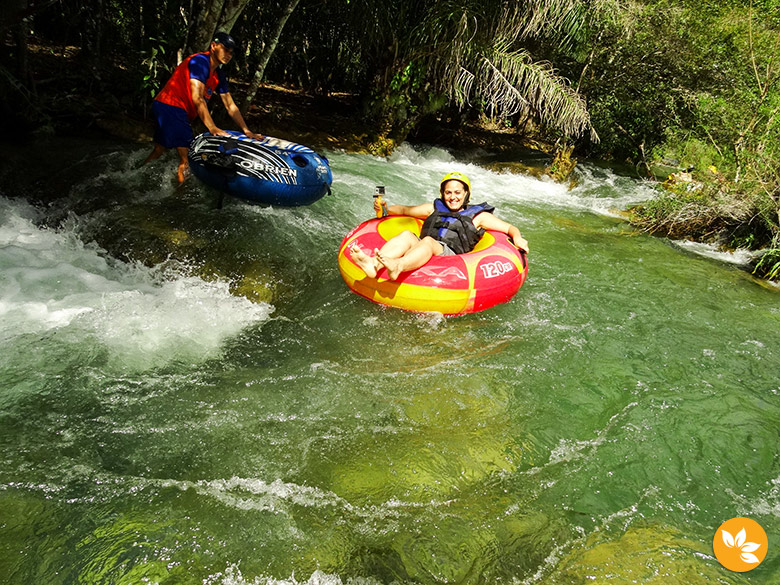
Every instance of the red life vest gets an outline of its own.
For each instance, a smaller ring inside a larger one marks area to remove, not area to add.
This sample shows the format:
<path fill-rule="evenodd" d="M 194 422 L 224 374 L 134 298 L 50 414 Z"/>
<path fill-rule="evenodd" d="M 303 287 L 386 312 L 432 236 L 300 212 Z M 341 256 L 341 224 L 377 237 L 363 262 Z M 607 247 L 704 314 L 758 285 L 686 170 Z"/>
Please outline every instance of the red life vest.
<path fill-rule="evenodd" d="M 194 54 L 190 56 L 177 66 L 168 82 L 154 99 L 166 104 L 181 108 L 185 110 L 190 120 L 194 120 L 197 116 L 197 111 L 193 101 L 190 86 L 190 81 L 189 64 L 191 59 L 197 55 L 203 55 L 210 56 L 209 52 Z M 208 100 L 211 96 L 219 83 L 219 80 L 216 68 L 210 75 L 206 82 L 205 99 Z"/>

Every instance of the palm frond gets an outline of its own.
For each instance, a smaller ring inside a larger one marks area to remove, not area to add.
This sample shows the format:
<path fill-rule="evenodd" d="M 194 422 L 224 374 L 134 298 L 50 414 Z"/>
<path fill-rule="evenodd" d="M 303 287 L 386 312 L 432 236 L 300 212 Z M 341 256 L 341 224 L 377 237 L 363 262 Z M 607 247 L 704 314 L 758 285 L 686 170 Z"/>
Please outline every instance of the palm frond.
<path fill-rule="evenodd" d="M 417 44 L 429 66 L 430 77 L 441 85 L 458 76 L 465 63 L 472 61 L 475 48 L 481 44 L 474 41 L 479 31 L 478 18 L 468 9 L 461 7 L 449 7 L 447 3 L 439 2 L 431 7 L 426 18 L 413 33 L 418 35 Z"/>
<path fill-rule="evenodd" d="M 504 38 L 516 40 L 543 35 L 549 38 L 555 38 L 559 43 L 573 44 L 582 38 L 582 30 L 586 21 L 585 17 L 586 5 L 580 0 L 531 0 L 506 10 L 510 10 L 514 13 L 506 16 L 503 21 L 508 23 L 512 22 L 520 24 L 509 34 L 503 33 Z"/>
<path fill-rule="evenodd" d="M 451 88 L 451 97 L 459 107 L 462 107 L 469 103 L 469 97 L 472 91 L 475 79 L 475 76 L 468 69 L 461 67 L 455 82 Z"/>
<path fill-rule="evenodd" d="M 494 37 L 503 39 L 512 44 L 528 38 L 543 37 L 556 43 L 563 50 L 572 50 L 587 43 L 587 37 L 595 31 L 616 21 L 621 13 L 621 3 L 631 0 L 528 0 L 522 3 L 515 3 L 506 5 L 496 24 Z"/>
<path fill-rule="evenodd" d="M 591 139 L 598 143 L 598 136 L 592 127 L 584 99 L 572 89 L 565 79 L 557 75 L 549 63 L 533 61 L 526 51 L 509 51 L 505 45 L 494 46 L 490 52 L 482 55 L 476 67 L 476 72 L 462 72 L 450 96 L 461 106 L 467 104 L 472 92 L 497 116 L 507 117 L 527 108 L 533 111 L 544 124 L 556 127 L 567 136 L 577 137 L 589 130 Z"/>

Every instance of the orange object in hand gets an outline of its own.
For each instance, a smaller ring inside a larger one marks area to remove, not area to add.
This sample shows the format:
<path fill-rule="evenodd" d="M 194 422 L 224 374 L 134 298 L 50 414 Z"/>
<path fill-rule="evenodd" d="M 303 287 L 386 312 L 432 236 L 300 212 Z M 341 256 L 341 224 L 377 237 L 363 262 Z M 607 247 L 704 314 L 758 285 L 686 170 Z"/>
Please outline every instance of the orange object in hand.
<path fill-rule="evenodd" d="M 375 192 L 373 196 L 375 200 L 379 203 L 380 209 L 376 211 L 377 218 L 385 217 L 388 215 L 387 206 L 386 202 L 384 201 L 382 197 L 385 193 L 385 186 L 378 186 L 375 188 Z"/>

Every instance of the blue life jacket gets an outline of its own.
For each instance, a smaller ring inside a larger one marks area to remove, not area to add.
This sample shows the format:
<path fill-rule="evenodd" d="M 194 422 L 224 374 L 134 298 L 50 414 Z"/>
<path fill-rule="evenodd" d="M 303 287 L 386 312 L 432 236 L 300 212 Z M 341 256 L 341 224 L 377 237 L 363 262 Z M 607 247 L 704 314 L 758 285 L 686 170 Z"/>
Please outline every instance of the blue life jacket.
<path fill-rule="evenodd" d="M 495 208 L 485 203 L 468 206 L 455 212 L 451 211 L 441 199 L 435 199 L 434 204 L 434 212 L 426 218 L 421 229 L 420 238 L 429 236 L 451 248 L 457 254 L 463 254 L 471 251 L 479 241 L 484 233 L 484 229 L 474 227 L 473 218 L 481 212 L 492 212 Z"/>

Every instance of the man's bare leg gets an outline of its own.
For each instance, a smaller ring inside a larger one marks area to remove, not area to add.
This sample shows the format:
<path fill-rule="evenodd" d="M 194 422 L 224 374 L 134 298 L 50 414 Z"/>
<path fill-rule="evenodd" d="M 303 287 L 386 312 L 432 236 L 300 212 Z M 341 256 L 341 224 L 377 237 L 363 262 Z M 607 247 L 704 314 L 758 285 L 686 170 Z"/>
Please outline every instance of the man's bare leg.
<path fill-rule="evenodd" d="M 177 176 L 179 183 L 183 183 L 189 176 L 190 173 L 188 159 L 188 147 L 176 147 L 177 151 L 179 155 L 180 160 L 177 172 Z"/>
<path fill-rule="evenodd" d="M 153 150 L 145 160 L 142 164 L 146 164 L 150 162 L 159 158 L 167 149 L 159 144 L 155 143 Z"/>

